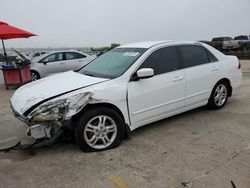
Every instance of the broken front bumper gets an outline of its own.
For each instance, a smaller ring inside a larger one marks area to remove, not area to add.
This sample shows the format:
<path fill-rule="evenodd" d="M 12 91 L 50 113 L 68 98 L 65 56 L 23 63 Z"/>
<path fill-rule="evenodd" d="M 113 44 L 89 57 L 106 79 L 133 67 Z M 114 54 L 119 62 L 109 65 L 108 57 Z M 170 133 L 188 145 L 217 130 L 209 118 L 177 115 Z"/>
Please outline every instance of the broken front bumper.
<path fill-rule="evenodd" d="M 30 126 L 30 123 L 29 125 L 27 117 L 24 116 L 18 113 L 14 108 L 11 103 L 10 101 L 10 107 L 13 113 L 16 118 Z"/>
<path fill-rule="evenodd" d="M 59 126 L 55 125 L 56 126 L 51 125 L 41 124 L 37 124 L 33 125 L 29 123 L 28 118 L 18 113 L 13 107 L 11 103 L 10 102 L 10 107 L 15 117 L 29 126 L 29 127 L 26 132 L 26 135 L 29 136 L 33 137 L 35 139 L 39 139 L 50 138 L 54 136 L 58 131 L 60 128 Z"/>
<path fill-rule="evenodd" d="M 92 97 L 93 93 L 89 92 L 83 92 L 85 93 L 80 93 L 73 95 L 69 97 L 62 97 L 51 99 L 53 100 L 46 101 L 35 108 L 35 109 L 31 108 L 25 111 L 24 115 L 23 115 L 16 111 L 10 100 L 10 105 L 14 115 L 20 120 L 25 123 L 29 126 L 27 133 L 27 135 L 31 136 L 37 139 L 44 138 L 52 137 L 57 134 L 58 131 L 63 127 L 68 126 L 71 121 L 71 118 L 83 109 L 86 105 L 94 100 Z"/>

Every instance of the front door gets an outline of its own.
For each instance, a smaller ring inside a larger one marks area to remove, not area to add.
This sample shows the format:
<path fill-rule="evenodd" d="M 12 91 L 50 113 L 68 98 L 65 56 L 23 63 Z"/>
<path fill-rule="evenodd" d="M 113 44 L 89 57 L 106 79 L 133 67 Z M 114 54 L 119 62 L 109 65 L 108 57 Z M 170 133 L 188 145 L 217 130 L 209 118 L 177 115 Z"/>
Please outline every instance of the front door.
<path fill-rule="evenodd" d="M 41 63 L 41 69 L 42 73 L 44 76 L 48 76 L 55 73 L 63 72 L 65 71 L 64 64 L 65 61 L 63 57 L 63 53 L 54 53 L 49 55 L 43 59 L 38 63 Z"/>
<path fill-rule="evenodd" d="M 139 81 L 130 81 L 128 84 L 128 101 L 129 111 L 131 119 L 131 123 L 134 128 L 162 119 L 170 115 L 183 108 L 184 108 L 185 92 L 185 76 L 183 70 L 178 70 L 178 64 L 177 47 L 164 47 L 153 52 L 142 64 L 138 70 L 142 68 L 152 68 L 154 71 L 154 76 L 150 78 L 138 80 Z"/>

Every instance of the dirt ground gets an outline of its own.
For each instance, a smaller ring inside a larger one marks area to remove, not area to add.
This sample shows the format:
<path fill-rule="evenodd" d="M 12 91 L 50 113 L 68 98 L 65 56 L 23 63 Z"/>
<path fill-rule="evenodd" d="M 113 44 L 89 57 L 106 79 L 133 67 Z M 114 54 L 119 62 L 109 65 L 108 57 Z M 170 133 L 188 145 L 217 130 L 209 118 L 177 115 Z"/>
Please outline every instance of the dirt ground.
<path fill-rule="evenodd" d="M 217 111 L 210 111 L 205 108 L 200 108 L 138 129 L 131 134 L 131 138 L 123 141 L 120 147 L 108 151 L 96 153 L 82 153 L 73 143 L 62 143 L 25 152 L 18 152 L 0 153 L 0 187 L 52 187 L 121 188 L 182 188 L 186 187 L 201 188 L 232 188 L 231 181 L 233 181 L 237 188 L 250 188 L 250 61 L 241 61 L 244 73 L 242 85 L 236 90 L 226 106 L 222 109 Z M 5 90 L 1 73 L 0 75 L 0 148 L 11 145 L 19 141 L 27 143 L 32 141 L 25 136 L 26 126 L 12 115 L 9 106 L 9 98 L 15 90 Z"/>

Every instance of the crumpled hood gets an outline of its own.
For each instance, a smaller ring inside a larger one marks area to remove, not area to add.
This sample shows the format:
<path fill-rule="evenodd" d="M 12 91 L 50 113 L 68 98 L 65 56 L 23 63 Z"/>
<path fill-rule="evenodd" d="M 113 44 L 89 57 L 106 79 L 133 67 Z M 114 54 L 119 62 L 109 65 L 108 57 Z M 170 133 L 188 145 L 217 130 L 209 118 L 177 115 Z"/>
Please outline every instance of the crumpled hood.
<path fill-rule="evenodd" d="M 109 79 L 99 78 L 88 76 L 71 71 L 67 72 L 61 73 L 51 76 L 42 79 L 25 85 L 19 88 L 13 95 L 10 100 L 12 106 L 17 113 L 22 114 L 26 111 L 31 107 L 40 102 L 47 99 L 67 92 L 85 87 L 102 82 Z"/>

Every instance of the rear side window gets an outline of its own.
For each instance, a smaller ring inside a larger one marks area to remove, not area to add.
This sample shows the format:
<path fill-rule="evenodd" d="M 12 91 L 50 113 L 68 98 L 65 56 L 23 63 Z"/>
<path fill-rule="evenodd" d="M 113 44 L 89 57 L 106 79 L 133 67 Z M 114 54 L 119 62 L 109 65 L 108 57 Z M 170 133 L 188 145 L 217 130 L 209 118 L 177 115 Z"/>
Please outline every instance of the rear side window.
<path fill-rule="evenodd" d="M 211 61 L 208 54 L 208 52 L 205 48 L 201 46 L 191 45 L 182 45 L 184 46 L 180 46 L 180 51 L 182 55 L 182 68 L 185 68 L 200 65 L 208 63 L 216 59 L 213 59 L 212 54 L 210 54 L 211 58 Z"/>
<path fill-rule="evenodd" d="M 66 60 L 69 60 L 76 59 L 84 58 L 87 57 L 82 54 L 74 52 L 66 52 Z"/>
<path fill-rule="evenodd" d="M 156 75 L 160 74 L 165 73 L 176 70 L 178 66 L 178 60 L 177 51 L 177 47 L 173 47 L 167 47 L 157 50 L 150 55 L 143 63 L 140 67 L 139 69 L 144 68 L 151 68 L 154 70 L 154 74 Z"/>
<path fill-rule="evenodd" d="M 205 49 L 206 52 L 209 60 L 209 62 L 217 62 L 218 60 L 209 50 Z"/>

